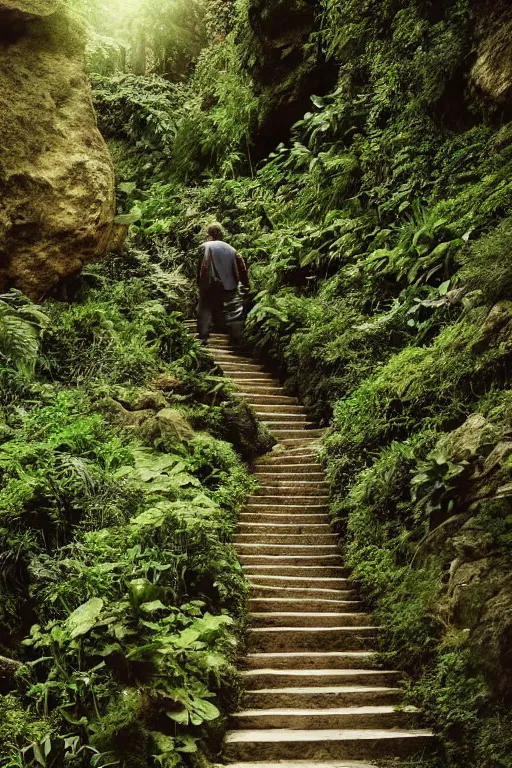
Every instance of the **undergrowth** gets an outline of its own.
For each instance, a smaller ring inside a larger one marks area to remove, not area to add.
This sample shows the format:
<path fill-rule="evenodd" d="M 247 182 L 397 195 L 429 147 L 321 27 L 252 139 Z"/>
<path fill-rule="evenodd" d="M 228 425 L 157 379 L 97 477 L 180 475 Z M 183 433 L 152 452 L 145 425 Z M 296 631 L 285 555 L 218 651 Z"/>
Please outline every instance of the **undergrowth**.
<path fill-rule="evenodd" d="M 243 641 L 246 583 L 231 543 L 237 515 L 253 485 L 240 456 L 249 460 L 272 444 L 247 407 L 233 398 L 210 358 L 184 327 L 179 309 L 186 299 L 181 280 L 162 285 L 158 262 L 136 254 L 121 262 L 117 256 L 83 275 L 72 304 L 54 299 L 37 309 L 15 293 L 3 297 L 0 451 L 0 571 L 0 652 L 2 656 L 0 750 L 3 766 L 120 765 L 132 768 L 149 765 L 176 766 L 214 756 L 220 747 L 225 714 L 235 708 L 240 689 L 233 664 Z M 193 424 L 202 408 L 210 415 L 194 431 Z"/>
<path fill-rule="evenodd" d="M 439 738 L 439 757 L 413 763 L 438 768 L 511 768 L 510 588 L 511 372 L 510 236 L 512 209 L 510 103 L 482 90 L 473 68 L 481 45 L 508 17 L 502 4 L 449 0 L 445 2 L 322 0 L 300 51 L 273 25 L 275 3 L 258 15 L 251 0 L 220 4 L 211 0 L 207 44 L 185 78 L 121 72 L 93 75 L 95 103 L 118 169 L 118 223 L 131 227 L 131 252 L 89 272 L 71 305 L 50 301 L 41 311 L 14 294 L 0 301 L 1 470 L 5 475 L 4 652 L 12 655 L 12 641 L 25 641 L 16 685 L 1 701 L 11 765 L 23 765 L 22 750 L 34 764 L 58 765 L 67 751 L 69 764 L 177 765 L 216 748 L 218 711 L 226 712 L 237 697 L 230 664 L 236 629 L 229 616 L 243 617 L 243 583 L 229 543 L 235 513 L 250 485 L 229 441 L 246 460 L 270 445 L 245 407 L 236 405 L 205 353 L 186 334 L 175 309 L 193 309 L 188 279 L 193 277 L 204 224 L 215 217 L 249 263 L 253 292 L 245 343 L 280 376 L 290 393 L 298 392 L 317 423 L 330 427 L 323 454 L 332 495 L 331 513 L 362 596 L 382 626 L 380 663 L 402 669 L 409 675 L 408 702 L 422 709 L 421 725 L 432 726 Z M 311 94 L 307 113 L 260 164 L 262 126 L 287 120 L 281 94 L 291 87 L 299 108 L 307 61 L 318 57 L 338 73 L 335 87 Z M 292 2 L 287 19 L 305 4 Z"/>

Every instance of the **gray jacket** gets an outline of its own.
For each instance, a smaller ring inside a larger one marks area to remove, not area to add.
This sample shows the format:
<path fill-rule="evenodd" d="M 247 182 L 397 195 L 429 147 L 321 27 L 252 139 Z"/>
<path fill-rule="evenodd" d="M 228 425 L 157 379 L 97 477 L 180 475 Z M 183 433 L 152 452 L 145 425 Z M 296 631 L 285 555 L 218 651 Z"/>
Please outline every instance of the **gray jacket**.
<path fill-rule="evenodd" d="M 212 259 L 216 274 L 221 281 L 226 291 L 232 291 L 236 289 L 240 281 L 240 276 L 238 267 L 236 250 L 226 242 L 222 241 L 208 241 L 202 245 L 205 256 L 211 251 Z"/>

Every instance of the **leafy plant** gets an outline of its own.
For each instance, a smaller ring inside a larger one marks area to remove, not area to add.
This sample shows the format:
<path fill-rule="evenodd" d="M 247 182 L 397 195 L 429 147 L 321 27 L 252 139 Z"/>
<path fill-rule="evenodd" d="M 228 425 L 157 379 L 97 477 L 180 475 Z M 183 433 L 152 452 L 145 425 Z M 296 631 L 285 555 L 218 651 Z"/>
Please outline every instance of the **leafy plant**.
<path fill-rule="evenodd" d="M 19 291 L 11 290 L 11 293 L 0 295 L 0 358 L 5 364 L 14 366 L 20 371 L 33 376 L 40 347 L 42 335 L 49 324 L 49 319 L 42 309 L 32 303 Z"/>

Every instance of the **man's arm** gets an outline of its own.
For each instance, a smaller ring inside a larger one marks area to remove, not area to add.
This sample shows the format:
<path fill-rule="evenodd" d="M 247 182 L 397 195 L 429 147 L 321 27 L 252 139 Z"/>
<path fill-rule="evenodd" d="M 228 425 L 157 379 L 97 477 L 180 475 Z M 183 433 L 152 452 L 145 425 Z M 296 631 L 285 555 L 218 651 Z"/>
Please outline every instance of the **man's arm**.
<path fill-rule="evenodd" d="M 236 264 L 240 281 L 244 287 L 249 288 L 250 286 L 247 268 L 245 263 L 241 255 L 237 253 L 236 256 Z"/>
<path fill-rule="evenodd" d="M 201 259 L 198 264 L 197 273 L 197 284 L 201 293 L 203 293 L 208 290 L 209 284 L 209 273 L 210 259 L 211 257 L 210 252 L 210 248 L 209 250 L 204 251 Z"/>

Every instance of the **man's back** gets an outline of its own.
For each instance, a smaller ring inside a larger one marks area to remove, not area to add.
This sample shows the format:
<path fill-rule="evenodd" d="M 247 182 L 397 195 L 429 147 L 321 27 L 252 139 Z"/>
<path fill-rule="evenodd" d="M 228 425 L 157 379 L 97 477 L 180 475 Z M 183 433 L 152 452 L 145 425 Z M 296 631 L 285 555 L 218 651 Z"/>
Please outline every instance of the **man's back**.
<path fill-rule="evenodd" d="M 205 256 L 210 251 L 214 268 L 226 291 L 232 291 L 237 288 L 239 281 L 239 276 L 236 255 L 236 250 L 226 242 L 221 240 L 216 240 L 212 241 L 208 241 L 202 245 L 205 251 Z"/>

